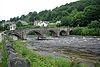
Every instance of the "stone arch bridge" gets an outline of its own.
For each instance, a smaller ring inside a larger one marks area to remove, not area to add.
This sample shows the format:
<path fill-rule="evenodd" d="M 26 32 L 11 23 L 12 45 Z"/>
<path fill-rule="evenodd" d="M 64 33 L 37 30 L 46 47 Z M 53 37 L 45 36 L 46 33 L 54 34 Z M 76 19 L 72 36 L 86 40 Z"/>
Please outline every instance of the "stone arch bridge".
<path fill-rule="evenodd" d="M 72 30 L 72 28 L 34 28 L 32 29 L 22 29 L 9 31 L 9 34 L 14 35 L 21 39 L 26 39 L 26 36 L 31 32 L 33 32 L 38 35 L 39 38 L 43 38 L 46 37 L 46 33 L 51 33 L 51 36 L 55 36 L 56 37 L 61 36 L 65 36 L 70 35 L 70 33 Z"/>

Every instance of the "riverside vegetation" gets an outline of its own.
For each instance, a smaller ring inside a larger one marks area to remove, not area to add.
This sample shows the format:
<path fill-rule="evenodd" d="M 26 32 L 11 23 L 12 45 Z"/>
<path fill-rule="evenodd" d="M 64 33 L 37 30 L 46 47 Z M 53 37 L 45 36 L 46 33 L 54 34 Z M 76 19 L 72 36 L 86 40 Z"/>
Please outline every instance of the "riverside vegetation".
<path fill-rule="evenodd" d="M 48 56 L 42 56 L 27 48 L 25 44 L 26 43 L 19 40 L 18 40 L 13 42 L 15 44 L 13 46 L 18 53 L 23 57 L 29 60 L 31 64 L 31 67 L 88 67 L 88 65 L 84 63 L 80 63 L 79 60 L 74 59 L 74 60 L 67 59 L 61 58 L 56 58 Z M 99 67 L 100 66 L 97 62 L 97 64 L 95 64 L 95 67 Z"/>
<path fill-rule="evenodd" d="M 100 36 L 100 28 L 94 28 L 82 27 L 78 27 L 74 28 L 74 29 L 71 33 L 72 35 L 76 35 L 89 36 Z"/>
<path fill-rule="evenodd" d="M 3 43 L 0 42 L 0 47 L 2 54 L 2 61 L 1 59 L 2 63 L 1 62 L 0 67 L 7 67 L 7 59 L 6 55 L 5 46 L 4 47 Z"/>

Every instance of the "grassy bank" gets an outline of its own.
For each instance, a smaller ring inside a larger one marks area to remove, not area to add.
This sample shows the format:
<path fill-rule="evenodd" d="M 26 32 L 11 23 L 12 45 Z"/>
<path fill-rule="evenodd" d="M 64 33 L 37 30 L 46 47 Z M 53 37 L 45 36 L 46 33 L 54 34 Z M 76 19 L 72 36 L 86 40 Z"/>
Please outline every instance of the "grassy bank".
<path fill-rule="evenodd" d="M 100 36 L 100 28 L 93 28 L 81 27 L 78 27 L 74 28 L 74 30 L 70 33 L 73 35 L 77 35 L 90 36 Z"/>
<path fill-rule="evenodd" d="M 13 47 L 14 45 L 15 50 L 23 57 L 27 59 L 31 62 L 31 67 L 88 67 L 86 64 L 80 63 L 77 61 L 72 61 L 67 59 L 61 58 L 56 58 L 44 56 L 41 56 L 34 52 L 30 50 L 25 47 L 25 43 L 24 43 L 20 41 L 15 41 Z"/>
<path fill-rule="evenodd" d="M 5 49 L 3 43 L 0 43 L 0 47 L 2 54 L 2 64 L 1 62 L 0 67 L 7 67 L 7 61 Z"/>

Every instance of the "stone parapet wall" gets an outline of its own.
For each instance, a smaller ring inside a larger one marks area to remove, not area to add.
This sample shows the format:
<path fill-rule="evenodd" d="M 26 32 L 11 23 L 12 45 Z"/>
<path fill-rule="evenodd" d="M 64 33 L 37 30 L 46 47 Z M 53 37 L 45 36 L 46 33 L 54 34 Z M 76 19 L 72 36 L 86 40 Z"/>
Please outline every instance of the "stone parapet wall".
<path fill-rule="evenodd" d="M 7 57 L 6 55 L 7 59 L 7 61 L 8 67 L 30 67 L 30 62 L 27 60 L 19 56 L 18 54 L 13 47 L 14 44 L 13 44 L 11 40 L 7 34 L 5 34 L 3 35 L 4 39 L 4 41 L 3 39 L 4 43 L 6 52 Z"/>

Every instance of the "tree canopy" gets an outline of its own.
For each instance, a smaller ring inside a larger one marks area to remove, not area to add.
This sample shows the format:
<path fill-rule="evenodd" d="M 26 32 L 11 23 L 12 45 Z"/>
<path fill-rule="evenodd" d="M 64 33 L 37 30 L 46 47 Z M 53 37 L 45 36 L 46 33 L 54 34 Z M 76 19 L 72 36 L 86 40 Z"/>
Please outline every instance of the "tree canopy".
<path fill-rule="evenodd" d="M 36 11 L 32 12 L 30 12 L 26 15 L 22 15 L 21 17 L 15 17 L 10 19 L 9 21 L 14 21 L 23 20 L 29 22 L 34 22 L 35 20 L 39 20 L 52 22 L 55 23 L 57 21 L 61 21 L 61 26 L 69 26 L 73 27 L 71 26 L 75 27 L 77 26 L 84 27 L 91 23 L 91 22 L 97 20 L 97 22 L 100 18 L 100 0 L 79 0 L 79 1 L 68 3 L 70 4 L 66 3 L 65 5 L 61 5 L 60 7 L 57 7 L 51 10 L 45 10 L 38 13 Z"/>

